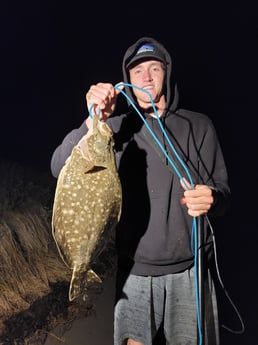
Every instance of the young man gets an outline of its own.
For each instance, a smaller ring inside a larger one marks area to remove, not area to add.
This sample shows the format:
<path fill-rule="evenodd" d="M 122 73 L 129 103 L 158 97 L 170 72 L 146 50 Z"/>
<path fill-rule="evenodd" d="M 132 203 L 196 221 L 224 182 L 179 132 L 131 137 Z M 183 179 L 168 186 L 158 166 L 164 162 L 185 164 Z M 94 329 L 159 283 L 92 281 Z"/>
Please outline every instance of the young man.
<path fill-rule="evenodd" d="M 230 195 L 227 172 L 221 149 L 211 120 L 206 115 L 179 108 L 177 87 L 173 78 L 172 63 L 170 55 L 163 45 L 153 38 L 143 37 L 125 51 L 122 67 L 126 95 L 135 103 L 136 109 L 129 104 L 128 111 L 124 114 L 114 114 L 117 97 L 122 90 L 109 83 L 100 83 L 91 86 L 86 95 L 88 109 L 98 114 L 102 121 L 106 121 L 112 130 L 115 143 L 115 153 L 117 166 L 122 186 L 123 201 L 121 218 L 116 230 L 116 242 L 118 257 L 117 284 L 114 323 L 114 345 L 151 345 L 159 327 L 163 324 L 166 343 L 172 345 L 196 345 L 201 335 L 198 325 L 197 294 L 197 279 L 195 273 L 195 259 L 193 227 L 195 217 L 204 215 L 205 265 L 205 345 L 219 344 L 218 318 L 215 292 L 209 269 L 209 263 L 213 249 L 208 216 L 222 216 L 228 207 Z M 71 151 L 93 123 L 89 115 L 81 126 L 68 134 L 54 152 L 51 163 L 52 174 L 57 177 Z M 146 128 L 149 127 L 155 134 L 169 156 L 164 155 Z M 180 174 L 173 169 L 169 163 L 168 157 L 174 162 Z M 140 111 L 146 121 L 147 127 L 136 110 Z M 165 139 L 167 135 L 173 146 Z M 188 175 L 182 166 L 187 166 Z M 160 122 L 165 130 L 164 135 Z M 155 105 L 155 112 L 152 101 Z"/>

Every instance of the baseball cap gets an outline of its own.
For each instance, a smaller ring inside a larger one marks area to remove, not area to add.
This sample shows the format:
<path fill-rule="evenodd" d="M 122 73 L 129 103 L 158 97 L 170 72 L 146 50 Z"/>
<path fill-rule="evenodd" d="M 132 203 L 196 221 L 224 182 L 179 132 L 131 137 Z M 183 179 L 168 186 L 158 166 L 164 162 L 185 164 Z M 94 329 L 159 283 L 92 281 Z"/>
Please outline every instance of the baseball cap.
<path fill-rule="evenodd" d="M 144 44 L 136 51 L 135 55 L 133 55 L 129 61 L 126 66 L 126 68 L 128 68 L 135 64 L 137 61 L 151 59 L 159 60 L 165 64 L 166 63 L 165 54 L 153 44 Z"/>

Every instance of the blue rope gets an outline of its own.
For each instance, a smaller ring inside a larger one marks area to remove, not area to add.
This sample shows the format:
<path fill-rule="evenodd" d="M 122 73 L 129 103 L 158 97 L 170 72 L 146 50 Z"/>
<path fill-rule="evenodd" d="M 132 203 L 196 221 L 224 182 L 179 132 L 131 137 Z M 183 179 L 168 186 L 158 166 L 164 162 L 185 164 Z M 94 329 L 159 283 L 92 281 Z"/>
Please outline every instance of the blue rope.
<path fill-rule="evenodd" d="M 146 93 L 149 97 L 152 104 L 152 106 L 160 127 L 170 147 L 179 161 L 181 165 L 186 173 L 191 184 L 192 188 L 194 188 L 194 185 L 190 174 L 185 164 L 177 152 L 167 134 L 161 122 L 160 118 L 158 114 L 152 97 L 150 92 L 149 91 L 134 85 L 126 83 L 122 83 L 115 86 L 120 92 L 124 94 L 131 104 L 141 117 L 145 124 L 148 128 L 151 134 L 159 145 L 167 158 L 167 154 L 162 145 L 157 138 L 151 129 L 148 124 L 135 105 L 123 90 L 119 89 L 119 86 L 127 86 L 135 88 Z M 180 180 L 184 177 L 179 173 L 178 169 L 175 169 L 176 172 Z M 173 169 L 174 167 L 174 163 L 173 165 Z"/>
<path fill-rule="evenodd" d="M 194 184 L 191 176 L 189 171 L 187 167 L 177 152 L 171 141 L 168 136 L 162 124 L 150 92 L 149 91 L 132 84 L 126 83 L 121 83 L 114 86 L 114 88 L 121 92 L 127 99 L 141 118 L 145 125 L 165 156 L 177 175 L 179 179 L 183 182 L 187 189 L 189 189 L 183 177 L 180 173 L 174 162 L 171 159 L 161 143 L 135 104 L 125 92 L 121 87 L 126 86 L 130 87 L 135 88 L 146 93 L 149 97 L 151 101 L 153 110 L 163 134 L 168 143 L 186 174 L 193 190 Z M 194 262 L 194 266 L 195 278 L 198 276 L 197 265 L 198 245 L 197 244 L 197 226 L 196 217 L 193 217 L 192 232 L 193 244 Z M 199 296 L 198 292 L 199 290 L 198 281 L 199 280 L 195 279 L 196 291 L 195 290 L 196 300 L 196 308 L 199 337 L 200 340 L 199 345 L 202 345 L 202 332 L 200 323 L 199 300 Z M 92 119 L 92 111 L 94 104 L 92 104 L 89 110 L 90 115 Z M 99 110 L 100 115 L 100 107 Z"/>
<path fill-rule="evenodd" d="M 93 116 L 93 111 L 94 103 L 92 103 L 89 109 L 89 114 L 92 120 Z M 101 113 L 100 107 L 98 107 L 98 112 L 97 116 L 100 116 L 100 111 Z"/>
<path fill-rule="evenodd" d="M 156 109 L 153 99 L 149 91 L 132 84 L 126 83 L 120 83 L 114 87 L 121 92 L 125 96 L 136 111 L 140 116 L 152 136 L 157 143 L 168 160 L 168 161 L 173 168 L 180 180 L 182 180 L 185 185 L 187 189 L 189 189 L 184 180 L 182 176 L 174 163 L 168 155 L 168 154 L 151 128 L 134 103 L 130 98 L 120 87 L 125 86 L 132 87 L 144 92 L 149 96 L 154 112 L 164 136 L 179 162 L 185 171 L 191 185 L 192 189 L 194 188 L 194 184 L 191 176 L 189 171 L 187 167 L 177 152 L 174 146 L 168 136 L 163 126 L 159 116 Z M 195 277 L 199 276 L 198 275 L 197 264 L 198 249 L 197 241 L 197 226 L 196 217 L 193 217 L 192 233 L 193 241 L 194 263 L 194 267 Z M 199 288 L 198 281 L 199 280 L 195 279 L 196 289 L 196 308 L 198 329 L 200 341 L 199 345 L 202 345 L 202 332 L 200 322 L 200 317 L 199 294 L 198 295 Z"/>

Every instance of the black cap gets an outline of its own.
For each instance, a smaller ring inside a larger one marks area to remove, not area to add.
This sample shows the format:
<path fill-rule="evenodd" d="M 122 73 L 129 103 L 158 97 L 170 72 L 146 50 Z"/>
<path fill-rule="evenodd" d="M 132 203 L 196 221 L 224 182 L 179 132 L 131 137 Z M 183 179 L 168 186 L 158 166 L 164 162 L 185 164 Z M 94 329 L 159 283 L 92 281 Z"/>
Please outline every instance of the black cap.
<path fill-rule="evenodd" d="M 135 55 L 133 55 L 129 61 L 126 66 L 126 68 L 130 68 L 131 66 L 137 64 L 135 63 L 141 60 L 144 61 L 144 60 L 153 59 L 158 60 L 166 64 L 166 61 L 164 53 L 153 44 L 143 44 L 137 51 Z"/>

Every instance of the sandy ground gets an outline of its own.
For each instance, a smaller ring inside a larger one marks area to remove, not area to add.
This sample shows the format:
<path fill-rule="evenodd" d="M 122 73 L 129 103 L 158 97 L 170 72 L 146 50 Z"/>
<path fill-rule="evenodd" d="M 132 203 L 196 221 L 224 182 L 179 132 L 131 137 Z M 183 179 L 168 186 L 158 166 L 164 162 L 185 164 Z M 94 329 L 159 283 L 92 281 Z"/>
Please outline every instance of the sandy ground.
<path fill-rule="evenodd" d="M 89 317 L 76 320 L 72 323 L 72 327 L 60 336 L 60 329 L 54 329 L 48 336 L 44 345 L 97 345 L 103 344 L 108 345 L 113 345 L 113 315 L 114 291 L 114 278 L 107 278 L 103 283 L 103 293 L 97 298 L 96 303 L 95 313 Z"/>

